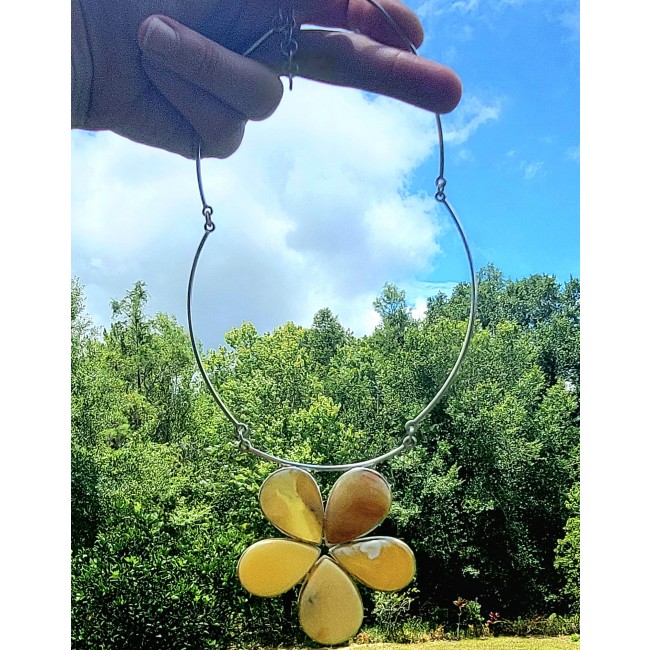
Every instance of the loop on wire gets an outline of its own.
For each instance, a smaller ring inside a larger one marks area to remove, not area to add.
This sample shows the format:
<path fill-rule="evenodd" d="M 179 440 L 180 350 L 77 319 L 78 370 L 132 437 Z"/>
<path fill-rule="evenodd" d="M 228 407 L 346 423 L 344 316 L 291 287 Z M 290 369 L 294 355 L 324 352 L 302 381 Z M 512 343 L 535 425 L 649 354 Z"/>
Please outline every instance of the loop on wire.
<path fill-rule="evenodd" d="M 244 423 L 240 423 L 235 426 L 237 434 L 240 448 L 249 451 L 253 447 L 248 437 L 249 429 L 248 425 Z"/>
<path fill-rule="evenodd" d="M 298 41 L 292 37 L 282 42 L 280 47 L 281 53 L 286 56 L 289 57 L 290 63 L 298 48 Z"/>
<path fill-rule="evenodd" d="M 417 438 L 413 435 L 409 434 L 403 439 L 402 444 L 404 450 L 408 451 L 414 448 L 417 443 Z"/>
<path fill-rule="evenodd" d="M 436 188 L 437 190 L 435 196 L 436 200 L 440 202 L 444 201 L 446 197 L 444 190 L 446 186 L 446 181 L 445 177 L 439 176 L 436 180 Z"/>
<path fill-rule="evenodd" d="M 419 428 L 419 424 L 414 420 L 410 420 L 405 423 L 405 429 L 408 437 L 409 436 L 414 436 L 417 432 Z"/>
<path fill-rule="evenodd" d="M 248 438 L 244 438 L 240 437 L 238 444 L 239 448 L 244 451 L 249 452 L 252 450 L 252 444 Z"/>
<path fill-rule="evenodd" d="M 211 206 L 205 205 L 202 211 L 202 213 L 205 219 L 205 223 L 204 228 L 206 232 L 212 232 L 215 228 L 212 218 L 213 210 Z"/>
<path fill-rule="evenodd" d="M 282 54 L 287 60 L 286 68 L 289 81 L 289 90 L 293 90 L 293 78 L 297 71 L 294 64 L 294 56 L 298 48 L 298 43 L 293 34 L 297 24 L 293 10 L 287 14 L 284 25 L 279 30 L 282 34 L 283 38 L 280 46 L 280 50 Z M 284 14 L 280 9 L 280 19 Z"/>

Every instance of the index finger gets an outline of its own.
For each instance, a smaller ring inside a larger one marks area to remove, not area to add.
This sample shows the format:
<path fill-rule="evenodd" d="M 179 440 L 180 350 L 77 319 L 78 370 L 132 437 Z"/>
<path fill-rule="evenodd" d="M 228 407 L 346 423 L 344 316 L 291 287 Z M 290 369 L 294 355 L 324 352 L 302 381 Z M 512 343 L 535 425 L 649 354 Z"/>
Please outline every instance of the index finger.
<path fill-rule="evenodd" d="M 295 55 L 296 75 L 315 80 L 341 86 L 351 87 L 392 97 L 427 110 L 438 113 L 448 113 L 458 105 L 462 94 L 462 85 L 460 79 L 450 68 L 410 52 L 380 44 L 365 35 L 322 30 L 302 30 L 298 36 L 299 46 Z"/>

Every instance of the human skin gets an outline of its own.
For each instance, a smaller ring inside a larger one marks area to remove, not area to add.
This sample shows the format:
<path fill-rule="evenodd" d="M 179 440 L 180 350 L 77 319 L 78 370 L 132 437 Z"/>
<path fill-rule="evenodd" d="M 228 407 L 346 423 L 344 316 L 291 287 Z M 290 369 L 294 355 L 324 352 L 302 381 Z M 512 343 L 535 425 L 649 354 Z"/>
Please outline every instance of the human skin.
<path fill-rule="evenodd" d="M 225 158 L 240 146 L 247 120 L 263 120 L 275 111 L 284 93 L 280 77 L 288 64 L 280 49 L 280 35 L 273 35 L 248 57 L 241 55 L 268 30 L 281 9 L 291 6 L 290 0 L 79 0 L 72 0 L 73 76 L 73 127 L 91 130 L 110 130 L 129 139 L 193 158 L 200 140 L 202 156 Z M 292 0 L 297 24 L 321 27 L 296 31 L 298 46 L 294 61 L 295 75 L 337 85 L 352 87 L 390 96 L 433 112 L 444 113 L 454 110 L 461 97 L 461 82 L 455 73 L 447 67 L 411 53 L 407 44 L 367 0 Z M 416 15 L 398 0 L 380 1 L 415 47 L 422 43 L 424 31 Z"/>

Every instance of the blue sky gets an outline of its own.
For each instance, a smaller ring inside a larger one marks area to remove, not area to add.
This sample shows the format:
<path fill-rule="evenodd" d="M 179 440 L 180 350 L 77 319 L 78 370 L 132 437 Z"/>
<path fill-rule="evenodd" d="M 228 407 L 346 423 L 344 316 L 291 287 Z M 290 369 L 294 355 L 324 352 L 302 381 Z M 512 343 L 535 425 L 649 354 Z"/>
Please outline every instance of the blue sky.
<path fill-rule="evenodd" d="M 249 124 L 243 146 L 229 160 L 204 163 L 204 183 L 208 200 L 215 208 L 217 229 L 204 253 L 195 288 L 198 336 L 210 346 L 220 342 L 224 331 L 250 320 L 263 332 L 289 320 L 308 326 L 317 309 L 328 306 L 358 335 L 370 332 L 378 320 L 371 304 L 387 281 L 402 287 L 417 316 L 428 296 L 469 278 L 460 240 L 433 199 L 438 160 L 433 116 L 394 101 L 298 79 L 274 115 L 264 122 Z M 553 274 L 562 282 L 579 275 L 579 20 L 577 0 L 407 0 L 423 21 L 426 35 L 420 54 L 453 67 L 463 80 L 464 94 L 458 109 L 443 118 L 446 143 L 447 194 L 466 230 L 477 269 L 491 262 L 513 280 L 536 273 Z M 135 281 L 144 280 L 151 294 L 150 309 L 175 315 L 185 325 L 184 296 L 189 265 L 203 226 L 192 162 L 136 144 L 110 134 L 72 133 L 72 271 L 86 287 L 88 310 L 97 323 L 110 323 L 110 300 L 122 297 Z"/>
<path fill-rule="evenodd" d="M 554 274 L 561 282 L 579 275 L 579 3 L 575 0 L 484 0 L 412 2 L 408 4 L 419 10 L 427 35 L 421 54 L 448 63 L 460 74 L 464 85 L 464 99 L 459 108 L 476 100 L 495 109 L 492 117 L 483 123 L 463 146 L 450 148 L 448 171 L 448 191 L 460 213 L 473 246 L 478 267 L 491 261 L 508 276 L 517 278 L 536 273 Z M 453 114 L 444 119 L 453 123 Z M 427 180 L 418 174 L 418 183 Z"/>

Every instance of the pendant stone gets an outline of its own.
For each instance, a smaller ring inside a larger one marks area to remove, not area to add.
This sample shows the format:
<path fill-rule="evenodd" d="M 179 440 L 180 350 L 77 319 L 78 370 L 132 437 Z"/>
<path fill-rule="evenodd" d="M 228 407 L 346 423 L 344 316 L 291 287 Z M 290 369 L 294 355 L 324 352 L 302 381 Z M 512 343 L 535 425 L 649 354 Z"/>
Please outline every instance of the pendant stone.
<path fill-rule="evenodd" d="M 303 585 L 299 598 L 299 617 L 302 628 L 312 640 L 325 645 L 334 645 L 342 643 L 356 635 L 363 621 L 363 604 L 357 587 L 341 568 L 325 555 L 319 560 Z"/>
<path fill-rule="evenodd" d="M 315 544 L 321 544 L 323 532 L 323 510 L 322 499 L 319 488 L 312 476 L 304 470 L 293 468 L 282 468 L 269 476 L 264 482 L 260 490 L 259 500 L 262 511 L 268 520 L 282 532 L 296 539 Z"/>
<path fill-rule="evenodd" d="M 339 477 L 332 488 L 327 503 L 325 513 L 325 538 L 328 545 L 332 545 L 352 541 L 376 528 L 388 514 L 391 504 L 391 494 L 389 485 L 381 474 L 374 470 L 363 468 L 358 468 L 349 471 Z"/>
<path fill-rule="evenodd" d="M 415 572 L 415 556 L 409 547 L 402 541 L 394 538 L 384 537 L 368 537 L 351 543 L 338 546 L 331 549 L 330 554 L 344 569 L 365 586 L 382 591 L 397 591 L 408 585 L 413 579 Z"/>
<path fill-rule="evenodd" d="M 309 571 L 320 555 L 320 548 L 303 543 L 287 539 L 268 539 L 257 542 L 244 551 L 239 561 L 237 571 L 241 584 L 252 594 L 264 597 L 272 597 L 284 593 L 300 582 Z"/>

